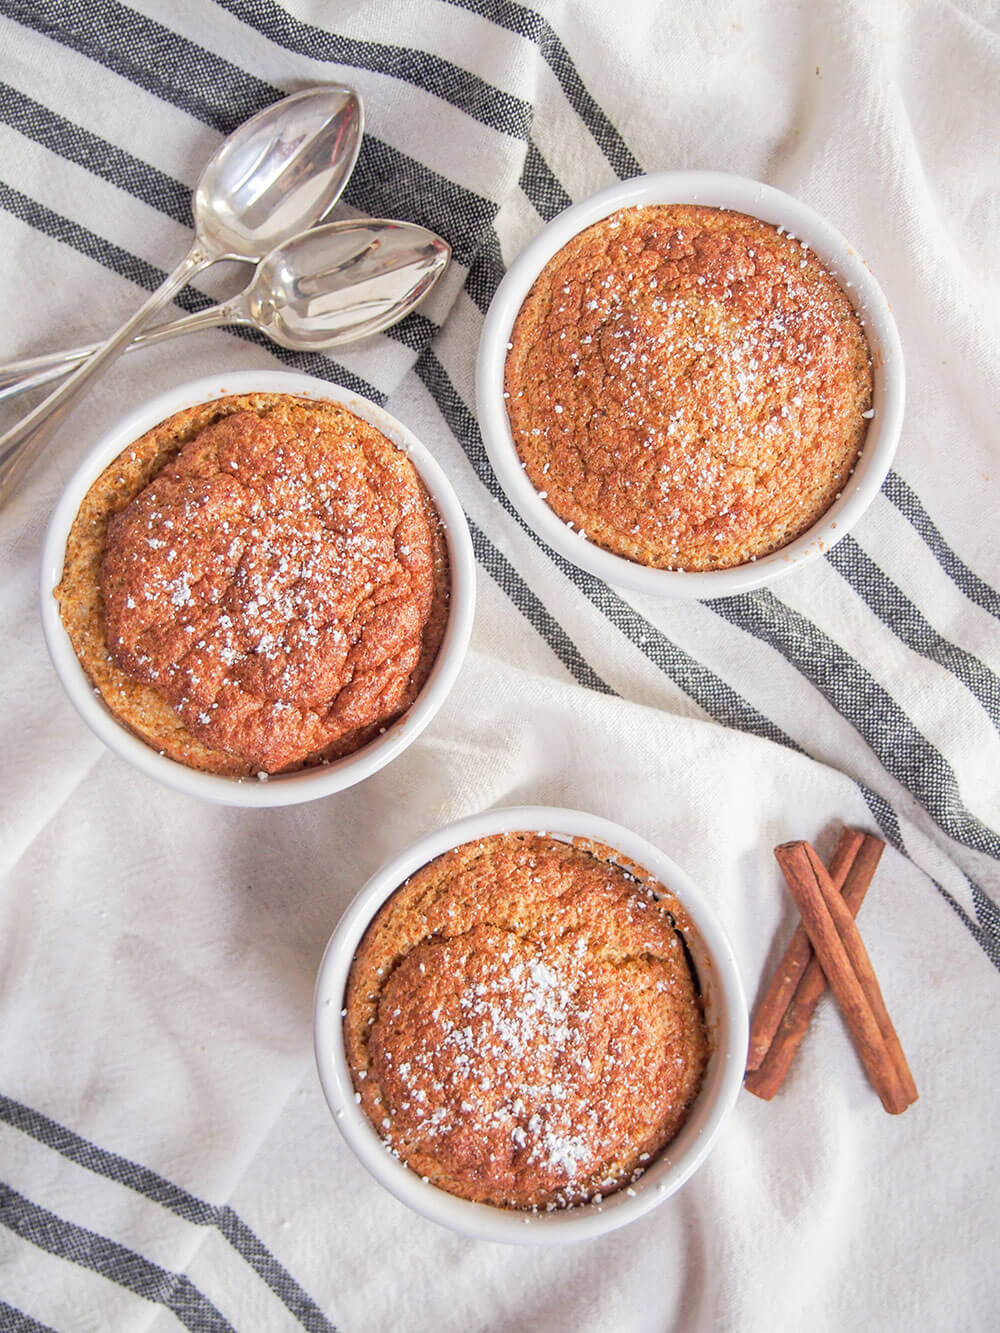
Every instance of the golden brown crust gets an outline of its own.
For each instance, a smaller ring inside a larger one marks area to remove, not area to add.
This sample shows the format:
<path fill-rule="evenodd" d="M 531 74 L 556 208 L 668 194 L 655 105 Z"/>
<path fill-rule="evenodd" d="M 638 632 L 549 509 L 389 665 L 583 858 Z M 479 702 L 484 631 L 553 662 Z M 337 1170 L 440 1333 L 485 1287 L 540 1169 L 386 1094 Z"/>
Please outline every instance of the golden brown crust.
<path fill-rule="evenodd" d="M 177 413 L 124 450 L 89 489 L 70 532 L 58 597 L 62 618 L 82 664 L 111 711 L 146 743 L 190 767 L 232 776 L 289 771 L 356 751 L 410 706 L 430 672 L 446 625 L 449 581 L 446 542 L 437 512 L 409 459 L 375 428 L 338 404 L 274 393 L 227 397 Z"/>
<path fill-rule="evenodd" d="M 514 324 L 505 370 L 505 394 L 512 435 L 530 480 L 559 517 L 606 549 L 652 567 L 695 571 L 727 568 L 754 560 L 784 546 L 817 521 L 839 494 L 863 447 L 871 401 L 870 353 L 858 317 L 835 279 L 806 245 L 759 219 L 694 204 L 627 208 L 580 233 L 550 260 L 527 296 Z"/>
<path fill-rule="evenodd" d="M 503 1207 L 550 1210 L 592 1200 L 627 1185 L 677 1133 L 701 1084 L 709 1048 L 704 1019 L 681 933 L 691 928 L 680 904 L 645 872 L 625 873 L 609 848 L 514 832 L 464 844 L 423 867 L 381 907 L 359 946 L 349 976 L 344 1024 L 346 1051 L 359 1101 L 388 1148 L 417 1173 L 455 1195 Z"/>

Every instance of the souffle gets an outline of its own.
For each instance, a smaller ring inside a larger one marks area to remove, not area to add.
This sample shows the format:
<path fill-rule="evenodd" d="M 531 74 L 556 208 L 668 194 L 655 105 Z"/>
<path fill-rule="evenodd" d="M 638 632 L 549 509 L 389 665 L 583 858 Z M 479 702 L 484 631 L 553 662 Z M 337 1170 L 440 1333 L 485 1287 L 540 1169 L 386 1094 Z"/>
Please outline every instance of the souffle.
<path fill-rule="evenodd" d="M 639 867 L 622 868 L 609 848 L 525 832 L 493 836 L 458 847 L 420 869 L 385 903 L 367 930 L 351 965 L 344 1014 L 345 1046 L 358 1101 L 389 1150 L 418 1175 L 456 1196 L 505 1208 L 539 1211 L 595 1202 L 635 1181 L 682 1126 L 701 1085 L 710 1047 L 700 997 L 684 937 L 691 925 L 677 899 Z"/>
<path fill-rule="evenodd" d="M 161 753 L 194 769 L 238 777 L 262 777 L 332 760 L 361 748 L 410 706 L 429 673 L 446 625 L 449 581 L 446 543 L 439 517 L 410 459 L 375 427 L 337 403 L 277 394 L 252 394 L 221 399 L 176 413 L 127 448 L 90 487 L 72 527 L 57 595 L 64 624 L 85 670 L 116 719 Z"/>
<path fill-rule="evenodd" d="M 846 293 L 806 243 L 763 221 L 732 211 L 691 204 L 625 208 L 580 233 L 550 260 L 531 289 L 514 323 L 505 369 L 505 398 L 513 439 L 532 484 L 558 516 L 584 537 L 617 554 L 656 568 L 706 572 L 751 562 L 781 548 L 816 523 L 837 497 L 856 464 L 872 414 L 872 364 L 863 328 Z"/>

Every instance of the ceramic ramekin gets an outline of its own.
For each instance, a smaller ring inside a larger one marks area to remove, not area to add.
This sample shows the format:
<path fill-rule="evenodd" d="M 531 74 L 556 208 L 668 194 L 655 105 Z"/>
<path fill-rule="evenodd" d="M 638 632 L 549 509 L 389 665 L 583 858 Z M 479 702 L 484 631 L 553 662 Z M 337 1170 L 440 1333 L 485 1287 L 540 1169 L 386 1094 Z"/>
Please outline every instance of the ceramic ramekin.
<path fill-rule="evenodd" d="M 692 170 L 649 174 L 609 188 L 565 210 L 550 222 L 515 261 L 498 288 L 487 315 L 480 342 L 476 384 L 478 418 L 491 464 L 510 500 L 534 532 L 569 561 L 608 582 L 636 592 L 688 598 L 708 598 L 741 592 L 765 584 L 827 551 L 858 520 L 878 492 L 890 468 L 901 430 L 905 392 L 903 356 L 895 321 L 879 285 L 860 255 L 829 222 L 796 198 L 763 183 L 724 172 Z M 784 548 L 754 562 L 719 571 L 687 572 L 653 569 L 606 550 L 569 528 L 546 504 L 527 477 L 513 441 L 503 399 L 504 366 L 511 329 L 525 297 L 548 261 L 576 234 L 622 208 L 659 204 L 697 204 L 742 212 L 778 226 L 807 242 L 843 284 L 863 323 L 872 353 L 875 411 L 859 462 L 837 501 L 817 523 Z"/>
<path fill-rule="evenodd" d="M 145 774 L 174 789 L 216 803 L 249 807 L 270 807 L 304 802 L 334 793 L 362 781 L 390 762 L 415 740 L 444 702 L 457 676 L 468 645 L 475 603 L 475 561 L 464 512 L 445 474 L 426 449 L 405 426 L 371 401 L 315 377 L 286 372 L 243 371 L 214 375 L 181 385 L 148 401 L 114 424 L 83 462 L 62 493 L 45 536 L 41 574 L 41 617 L 47 645 L 59 679 L 86 724 L 115 752 Z M 337 402 L 369 421 L 408 455 L 428 490 L 444 524 L 450 561 L 451 593 L 448 625 L 432 672 L 413 705 L 386 732 L 355 753 L 326 765 L 258 781 L 199 772 L 159 754 L 119 723 L 92 688 L 61 621 L 54 590 L 60 581 L 69 531 L 88 488 L 110 462 L 133 441 L 177 411 L 224 396 L 251 392 L 278 393 Z"/>
<path fill-rule="evenodd" d="M 339 1129 L 366 1169 L 400 1200 L 427 1218 L 474 1238 L 511 1243 L 558 1244 L 582 1240 L 614 1230 L 647 1213 L 679 1189 L 704 1160 L 737 1098 L 744 1071 L 748 1038 L 747 1007 L 734 957 L 713 908 L 684 872 L 669 857 L 632 831 L 591 814 L 549 807 L 502 808 L 469 817 L 422 838 L 381 868 L 357 894 L 331 937 L 319 969 L 315 995 L 315 1051 L 321 1084 Z M 410 875 L 437 856 L 473 839 L 513 831 L 537 831 L 568 840 L 581 837 L 609 846 L 650 872 L 676 894 L 697 932 L 687 941 L 699 975 L 713 1047 L 703 1086 L 680 1133 L 628 1191 L 621 1190 L 602 1201 L 555 1212 L 535 1214 L 462 1200 L 424 1181 L 387 1150 L 355 1099 L 343 1041 L 342 1012 L 350 964 L 368 925 L 381 906 Z"/>

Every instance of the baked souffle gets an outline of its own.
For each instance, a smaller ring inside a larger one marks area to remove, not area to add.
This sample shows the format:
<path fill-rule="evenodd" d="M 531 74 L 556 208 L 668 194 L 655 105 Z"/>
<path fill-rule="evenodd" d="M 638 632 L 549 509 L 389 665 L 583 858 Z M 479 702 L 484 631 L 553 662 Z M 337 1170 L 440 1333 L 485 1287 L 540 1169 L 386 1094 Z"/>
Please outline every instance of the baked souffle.
<path fill-rule="evenodd" d="M 693 204 L 624 208 L 577 235 L 549 261 L 526 297 L 512 329 L 505 370 L 505 399 L 513 440 L 532 483 L 554 512 L 585 539 L 649 567 L 690 571 L 718 570 L 751 562 L 781 548 L 815 524 L 839 495 L 859 457 L 872 411 L 872 362 L 862 325 L 845 291 L 806 243 L 769 224 L 741 213 Z"/>
<path fill-rule="evenodd" d="M 413 703 L 433 664 L 447 621 L 449 579 L 446 541 L 437 512 L 410 459 L 375 427 L 339 404 L 279 394 L 251 394 L 224 398 L 176 413 L 124 450 L 89 489 L 69 534 L 62 579 L 56 591 L 61 616 L 83 667 L 115 717 L 150 746 L 191 768 L 237 777 L 281 773 L 351 754 L 381 732 Z"/>
<path fill-rule="evenodd" d="M 349 975 L 344 1016 L 345 1047 L 358 1100 L 388 1150 L 420 1176 L 454 1195 L 493 1206 L 538 1211 L 596 1202 L 636 1179 L 683 1125 L 702 1082 L 710 1046 L 699 991 L 684 938 L 691 925 L 677 899 L 639 867 L 622 868 L 609 848 L 525 832 L 492 836 L 460 846 L 423 867 L 381 907 L 358 948 Z"/>

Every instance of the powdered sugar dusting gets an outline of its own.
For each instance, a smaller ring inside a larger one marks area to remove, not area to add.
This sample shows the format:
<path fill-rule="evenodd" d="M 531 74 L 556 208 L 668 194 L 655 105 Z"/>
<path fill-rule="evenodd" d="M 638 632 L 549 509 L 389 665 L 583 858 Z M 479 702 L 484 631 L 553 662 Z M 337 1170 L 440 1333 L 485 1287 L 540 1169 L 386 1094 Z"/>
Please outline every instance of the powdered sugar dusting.
<path fill-rule="evenodd" d="M 619 1187 L 641 1173 L 652 1152 L 680 1120 L 700 1077 L 701 1057 L 685 1054 L 687 1040 L 701 1041 L 698 1009 L 691 1007 L 690 975 L 670 919 L 650 892 L 595 858 L 580 853 L 566 865 L 567 848 L 539 836 L 539 846 L 516 844 L 516 857 L 497 862 L 496 882 L 480 867 L 466 900 L 460 881 L 436 898 L 420 942 L 370 983 L 372 988 L 366 1108 L 392 1150 L 423 1174 L 476 1182 L 473 1197 L 526 1201 L 518 1206 L 564 1206 Z M 492 871 L 493 853 L 487 839 L 482 858 Z M 491 903 L 488 921 L 482 918 L 481 901 Z M 493 884 L 507 905 L 500 909 Z M 416 894 L 419 877 L 407 888 Z"/>
<path fill-rule="evenodd" d="M 854 463 L 870 413 L 871 370 L 862 328 L 845 294 L 811 251 L 762 222 L 722 210 L 674 206 L 625 209 L 578 236 L 550 261 L 518 316 L 505 381 L 513 437 L 531 480 L 564 522 L 614 551 L 663 568 L 712 569 L 743 562 L 786 543 L 830 506 Z"/>
<path fill-rule="evenodd" d="M 265 417 L 238 410 L 205 427 L 110 524 L 101 575 L 109 648 L 118 667 L 133 679 L 152 686 L 173 705 L 188 730 L 211 746 L 244 757 L 252 769 L 277 771 L 393 715 L 406 698 L 435 594 L 435 521 L 411 463 L 373 428 L 344 410 L 335 417 L 304 406 L 286 406 Z"/>

